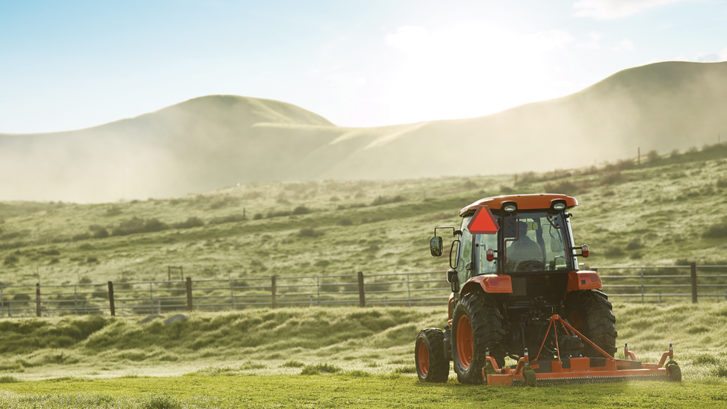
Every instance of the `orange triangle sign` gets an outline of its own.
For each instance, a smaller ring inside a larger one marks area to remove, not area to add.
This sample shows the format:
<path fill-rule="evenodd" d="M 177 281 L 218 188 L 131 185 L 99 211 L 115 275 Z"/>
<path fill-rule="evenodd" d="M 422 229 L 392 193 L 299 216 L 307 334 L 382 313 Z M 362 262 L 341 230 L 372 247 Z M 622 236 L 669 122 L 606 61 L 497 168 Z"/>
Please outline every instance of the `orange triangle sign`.
<path fill-rule="evenodd" d="M 482 206 L 477 209 L 469 224 L 468 229 L 471 234 L 495 234 L 499 230 L 499 226 L 495 218 L 487 206 Z"/>

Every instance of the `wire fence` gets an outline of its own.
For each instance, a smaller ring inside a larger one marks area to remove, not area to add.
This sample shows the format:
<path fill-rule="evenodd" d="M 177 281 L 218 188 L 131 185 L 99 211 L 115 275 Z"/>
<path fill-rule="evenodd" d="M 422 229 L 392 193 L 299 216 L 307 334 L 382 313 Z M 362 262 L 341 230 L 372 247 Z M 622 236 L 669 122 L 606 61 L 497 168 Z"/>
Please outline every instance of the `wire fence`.
<path fill-rule="evenodd" d="M 249 308 L 304 306 L 399 306 L 444 305 L 451 290 L 444 271 L 424 272 L 328 275 L 322 276 L 282 276 L 193 280 L 189 276 L 185 280 L 91 283 L 64 285 L 9 285 L 0 287 L 0 317 L 59 316 L 77 314 L 103 314 L 125 316 L 159 314 L 175 311 L 219 311 Z M 701 265 L 691 264 L 674 266 L 613 266 L 593 268 L 599 272 L 604 290 L 613 299 L 625 302 L 660 303 L 683 301 L 727 301 L 727 265 Z"/>

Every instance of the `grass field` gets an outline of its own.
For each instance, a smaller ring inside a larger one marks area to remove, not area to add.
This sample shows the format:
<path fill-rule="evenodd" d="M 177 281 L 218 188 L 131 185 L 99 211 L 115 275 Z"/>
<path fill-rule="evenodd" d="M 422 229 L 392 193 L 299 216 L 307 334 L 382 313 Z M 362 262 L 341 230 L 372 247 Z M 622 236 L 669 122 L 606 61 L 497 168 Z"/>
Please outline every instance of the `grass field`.
<path fill-rule="evenodd" d="M 592 407 L 607 408 L 635 407 L 640 408 L 668 407 L 672 408 L 724 408 L 727 403 L 726 384 L 722 382 L 686 381 L 680 384 L 650 382 L 586 385 L 572 385 L 535 388 L 468 386 L 456 384 L 451 380 L 446 384 L 425 385 L 418 382 L 415 377 L 398 375 L 382 376 L 364 376 L 357 374 L 270 376 L 236 375 L 195 375 L 179 377 L 149 378 L 139 377 L 96 380 L 66 379 L 49 381 L 0 384 L 0 403 L 1 407 L 84 408 L 225 408 L 250 407 L 298 407 L 319 408 L 358 407 L 459 408 L 476 407 L 521 408 L 525 405 L 537 407 L 570 408 Z"/>
<path fill-rule="evenodd" d="M 139 324 L 138 319 L 98 317 L 51 319 L 6 320 L 0 321 L 0 407 L 227 407 L 250 406 L 326 407 L 351 406 L 388 407 L 436 407 L 448 402 L 455 407 L 486 403 L 508 407 L 522 406 L 523 397 L 556 407 L 694 407 L 724 407 L 727 387 L 727 303 L 654 305 L 616 304 L 618 345 L 627 342 L 641 360 L 654 363 L 672 342 L 686 382 L 679 384 L 648 382 L 602 385 L 578 385 L 524 389 L 469 387 L 457 384 L 452 373 L 448 385 L 420 385 L 416 379 L 413 358 L 413 340 L 420 328 L 443 325 L 446 318 L 444 308 L 366 308 L 250 310 L 233 313 L 194 313 L 189 320 L 166 325 L 160 320 Z"/>
<path fill-rule="evenodd" d="M 573 210 L 576 241 L 591 244 L 590 265 L 637 264 L 671 264 L 687 260 L 702 263 L 724 262 L 727 245 L 726 205 L 722 199 L 727 191 L 727 143 L 663 156 L 651 155 L 638 166 L 631 160 L 597 167 L 537 174 L 460 177 L 391 181 L 277 183 L 245 185 L 207 194 L 167 200 L 153 200 L 84 205 L 64 203 L 0 203 L 0 283 L 10 284 L 42 282 L 48 284 L 167 279 L 167 265 L 183 266 L 185 274 L 196 279 L 282 275 L 314 275 L 442 270 L 447 261 L 428 257 L 427 240 L 434 225 L 458 224 L 458 209 L 482 197 L 514 192 L 525 193 L 552 191 L 576 195 L 582 205 Z"/>

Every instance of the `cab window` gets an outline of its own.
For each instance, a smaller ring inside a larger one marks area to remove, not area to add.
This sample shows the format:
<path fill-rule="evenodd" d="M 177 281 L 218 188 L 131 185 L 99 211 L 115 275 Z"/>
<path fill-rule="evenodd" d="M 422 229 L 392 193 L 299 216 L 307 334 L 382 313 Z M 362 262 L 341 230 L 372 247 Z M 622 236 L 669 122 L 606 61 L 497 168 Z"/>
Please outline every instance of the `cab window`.
<path fill-rule="evenodd" d="M 459 247 L 457 269 L 458 277 L 460 284 L 464 284 L 470 277 L 470 272 L 467 268 L 467 266 L 471 266 L 472 258 L 472 236 L 467 228 L 470 221 L 471 217 L 464 217 L 462 223 L 461 229 L 463 234 L 460 238 L 461 243 Z"/>

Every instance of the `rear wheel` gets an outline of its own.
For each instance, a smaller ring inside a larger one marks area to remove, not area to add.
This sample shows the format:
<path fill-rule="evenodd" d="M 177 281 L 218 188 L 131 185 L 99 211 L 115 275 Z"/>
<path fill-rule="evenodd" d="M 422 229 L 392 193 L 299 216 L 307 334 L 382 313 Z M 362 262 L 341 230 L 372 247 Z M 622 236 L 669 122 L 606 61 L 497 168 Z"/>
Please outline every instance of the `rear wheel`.
<path fill-rule="evenodd" d="M 617 332 L 615 328 L 615 317 L 612 311 L 612 304 L 608 301 L 608 297 L 603 292 L 595 290 L 582 290 L 569 293 L 565 303 L 565 316 L 572 325 L 603 350 L 613 356 L 616 351 L 616 342 Z M 584 341 L 584 355 L 598 357 L 603 356 L 594 348 Z"/>
<path fill-rule="evenodd" d="M 446 382 L 449 374 L 449 361 L 445 354 L 444 337 L 443 331 L 437 328 L 430 328 L 421 331 L 416 339 L 415 348 L 415 360 L 418 377 L 421 381 L 428 382 Z"/>
<path fill-rule="evenodd" d="M 456 306 L 453 314 L 452 339 L 452 345 L 453 365 L 459 381 L 468 384 L 479 384 L 483 383 L 482 369 L 484 365 L 487 350 L 495 357 L 501 366 L 504 362 L 504 356 L 501 345 L 504 335 L 504 331 L 502 327 L 502 316 L 491 297 L 481 291 L 474 291 L 463 296 Z"/>

